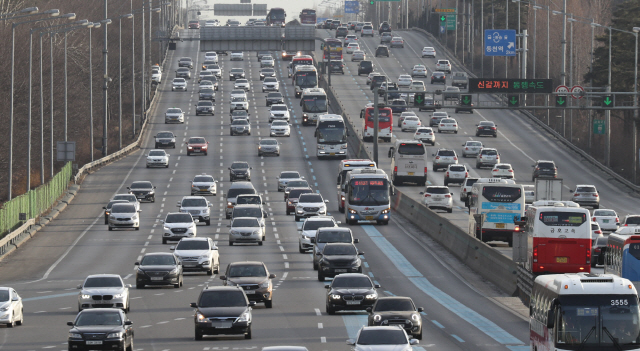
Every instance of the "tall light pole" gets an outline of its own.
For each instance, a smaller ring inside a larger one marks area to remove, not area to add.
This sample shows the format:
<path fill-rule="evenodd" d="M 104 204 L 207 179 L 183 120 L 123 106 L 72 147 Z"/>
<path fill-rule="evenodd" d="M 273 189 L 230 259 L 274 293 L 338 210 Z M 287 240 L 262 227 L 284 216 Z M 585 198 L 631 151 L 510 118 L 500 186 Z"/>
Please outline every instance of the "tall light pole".
<path fill-rule="evenodd" d="M 103 52 L 103 133 L 102 156 L 105 157 L 108 153 L 108 84 L 110 80 L 108 76 L 108 26 L 112 21 L 108 17 L 108 11 L 107 6 L 108 0 L 104 0 L 104 19 L 100 23 L 104 25 Z"/>
<path fill-rule="evenodd" d="M 93 150 L 94 146 L 93 113 L 93 91 L 92 80 L 93 82 L 92 75 L 92 29 L 94 28 L 96 29 L 101 27 L 101 23 L 97 22 L 93 22 L 93 26 L 89 27 L 89 87 L 90 93 L 89 97 L 90 107 L 90 158 L 92 163 L 94 160 L 94 154 Z"/>
<path fill-rule="evenodd" d="M 638 158 L 637 135 L 637 121 L 639 113 L 638 112 L 638 34 L 640 31 L 640 27 L 633 27 L 632 30 L 635 36 L 635 49 L 634 72 L 634 100 L 633 104 L 634 108 L 633 125 L 633 150 L 634 166 L 632 169 L 632 173 L 634 184 L 636 183 L 637 177 Z"/>
<path fill-rule="evenodd" d="M 132 19 L 134 15 L 130 13 L 116 17 L 119 21 L 119 140 L 119 149 L 123 148 L 122 147 L 122 19 L 126 18 L 127 19 Z"/>

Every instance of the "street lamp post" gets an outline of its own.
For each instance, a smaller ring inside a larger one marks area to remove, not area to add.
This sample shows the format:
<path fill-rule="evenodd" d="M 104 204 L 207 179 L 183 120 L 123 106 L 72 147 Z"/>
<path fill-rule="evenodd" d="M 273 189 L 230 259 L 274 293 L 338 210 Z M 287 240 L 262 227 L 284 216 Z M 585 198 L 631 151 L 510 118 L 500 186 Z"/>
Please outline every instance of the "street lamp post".
<path fill-rule="evenodd" d="M 93 26 L 89 27 L 89 86 L 90 94 L 89 93 L 90 110 L 90 158 L 92 163 L 94 160 L 94 154 L 93 150 L 94 146 L 93 113 L 93 93 L 92 80 L 93 82 L 92 75 L 92 28 L 100 28 L 101 23 L 97 22 L 93 22 Z"/>
<path fill-rule="evenodd" d="M 103 134 L 102 155 L 103 157 L 107 156 L 108 152 L 108 84 L 110 80 L 108 76 L 108 35 L 107 37 L 108 29 L 108 25 L 112 23 L 111 19 L 108 18 L 107 4 L 107 0 L 104 0 L 104 19 L 99 22 L 104 25 L 103 54 Z"/>
<path fill-rule="evenodd" d="M 634 72 L 634 99 L 633 104 L 634 108 L 633 125 L 633 162 L 634 166 L 632 169 L 632 175 L 634 183 L 635 184 L 637 180 L 638 155 L 637 138 L 637 130 L 638 108 L 638 34 L 640 31 L 640 27 L 633 27 L 632 30 L 635 36 L 635 49 Z"/>
<path fill-rule="evenodd" d="M 118 17 L 119 21 L 119 140 L 119 149 L 123 148 L 122 147 L 122 19 L 126 18 L 131 19 L 133 18 L 133 14 L 129 13 L 129 14 L 122 15 Z"/>

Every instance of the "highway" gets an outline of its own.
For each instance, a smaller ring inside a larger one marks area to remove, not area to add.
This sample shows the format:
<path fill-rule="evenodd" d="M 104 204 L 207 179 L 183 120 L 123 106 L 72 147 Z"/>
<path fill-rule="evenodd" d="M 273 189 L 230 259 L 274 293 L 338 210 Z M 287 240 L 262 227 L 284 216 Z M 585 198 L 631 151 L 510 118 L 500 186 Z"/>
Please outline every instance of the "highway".
<path fill-rule="evenodd" d="M 345 340 L 354 336 L 361 325 L 366 324 L 366 312 L 342 313 L 331 317 L 325 313 L 326 290 L 312 269 L 310 254 L 298 254 L 298 223 L 286 215 L 281 193 L 277 193 L 276 176 L 283 170 L 299 170 L 329 201 L 329 211 L 341 221 L 335 200 L 337 161 L 318 161 L 314 154 L 313 128 L 300 126 L 302 112 L 286 74 L 286 64 L 277 59 L 277 70 L 287 102 L 293 109 L 293 136 L 281 139 L 281 157 L 258 157 L 256 141 L 268 135 L 268 114 L 258 76 L 259 66 L 254 52 L 246 52 L 244 61 L 229 62 L 228 57 L 221 57 L 224 80 L 217 94 L 215 116 L 195 116 L 194 105 L 197 101 L 194 78 L 188 83 L 188 92 L 171 92 L 170 83 L 180 57 L 191 56 L 198 68 L 204 56 L 196 42 L 181 42 L 168 59 L 156 106 L 151 112 L 151 124 L 142 149 L 88 176 L 74 200 L 61 215 L 26 244 L 0 263 L 0 285 L 13 287 L 23 296 L 25 308 L 25 326 L 0 329 L 0 350 L 66 350 L 67 322 L 73 320 L 77 312 L 77 287 L 87 275 L 99 273 L 119 273 L 127 284 L 134 284 L 134 262 L 146 252 L 167 252 L 170 245 L 161 244 L 162 225 L 158 221 L 175 209 L 176 202 L 189 193 L 189 180 L 199 173 L 213 174 L 218 180 L 218 196 L 212 198 L 212 226 L 198 225 L 198 235 L 211 237 L 218 242 L 222 269 L 230 262 L 245 260 L 264 261 L 271 272 L 276 274 L 273 309 L 265 309 L 261 303 L 254 310 L 253 339 L 229 338 L 193 340 L 193 309 L 189 307 L 205 285 L 221 285 L 218 275 L 186 274 L 183 288 L 131 289 L 131 311 L 128 315 L 135 325 L 135 350 L 254 350 L 271 345 L 304 345 L 311 351 L 348 350 Z M 507 306 L 514 301 L 471 272 L 410 224 L 395 214 L 389 226 L 353 226 L 354 236 L 361 240 L 357 247 L 364 252 L 365 272 L 381 285 L 380 296 L 409 296 L 423 308 L 424 338 L 414 350 L 528 350 L 528 320 Z M 268 203 L 267 239 L 264 246 L 246 245 L 228 246 L 223 194 L 230 185 L 227 168 L 233 160 L 246 160 L 253 166 L 252 182 Z M 104 224 L 102 208 L 114 194 L 126 192 L 126 186 L 136 180 L 149 180 L 157 187 L 156 203 L 142 203 L 141 230 L 108 231 Z M 228 100 L 233 84 L 227 77 L 232 67 L 244 67 L 254 89 L 249 93 L 252 130 L 252 136 L 229 136 Z M 144 154 L 153 147 L 153 134 L 169 129 L 179 136 L 177 149 L 168 149 L 171 161 L 169 169 L 146 169 Z M 354 85 L 365 81 L 345 75 L 334 80 L 336 87 L 350 100 L 350 115 L 368 99 Z M 501 147 L 506 160 L 522 158 L 522 154 L 507 149 L 506 135 L 515 138 L 523 133 L 511 134 L 525 124 L 515 119 L 510 123 L 505 115 L 500 122 L 502 135 L 491 143 Z M 187 157 L 183 143 L 189 136 L 204 136 L 209 142 L 209 155 Z M 185 125 L 164 125 L 164 111 L 170 107 L 179 107 L 187 111 Z M 376 62 L 392 76 L 405 72 L 399 67 L 392 67 L 393 58 Z M 467 137 L 462 133 L 457 136 L 438 136 L 441 143 L 455 139 L 458 144 Z M 462 130 L 469 131 L 478 114 L 465 118 Z M 420 40 L 417 34 L 407 33 L 406 37 L 416 49 Z M 526 129 L 533 141 L 544 137 L 531 129 Z M 399 58 L 405 67 L 417 59 L 409 57 Z M 438 184 L 442 176 L 430 174 L 430 181 Z M 529 138 L 516 144 L 523 149 Z M 602 179 L 601 192 L 609 190 Z M 377 38 L 365 41 L 373 47 Z M 523 169 L 529 159 L 516 165 Z M 548 149 L 546 156 L 551 157 L 554 149 Z M 352 72 L 355 65 L 347 63 Z M 596 181 L 597 176 L 584 179 Z"/>

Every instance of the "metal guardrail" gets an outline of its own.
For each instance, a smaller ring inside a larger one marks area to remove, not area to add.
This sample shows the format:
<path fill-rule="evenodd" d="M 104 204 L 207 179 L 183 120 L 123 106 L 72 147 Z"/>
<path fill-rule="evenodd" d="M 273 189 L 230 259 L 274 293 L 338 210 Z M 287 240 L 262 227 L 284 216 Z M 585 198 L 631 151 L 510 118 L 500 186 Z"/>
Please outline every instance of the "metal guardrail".
<path fill-rule="evenodd" d="M 28 235 L 28 232 L 35 223 L 35 219 L 32 218 L 28 220 L 21 226 L 1 239 L 0 240 L 0 257 L 2 257 L 9 249 L 12 245 L 17 247 L 16 243 L 22 240 L 22 236 Z"/>

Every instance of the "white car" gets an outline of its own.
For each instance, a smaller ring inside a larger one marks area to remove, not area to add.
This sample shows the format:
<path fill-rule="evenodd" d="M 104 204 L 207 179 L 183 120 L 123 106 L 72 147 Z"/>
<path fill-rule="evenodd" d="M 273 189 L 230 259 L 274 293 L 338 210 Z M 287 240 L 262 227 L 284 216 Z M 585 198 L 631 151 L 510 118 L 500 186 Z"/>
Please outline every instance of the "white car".
<path fill-rule="evenodd" d="M 346 48 L 346 53 L 349 54 L 353 54 L 355 50 L 360 50 L 360 47 L 358 43 L 353 42 L 353 43 L 348 44 Z"/>
<path fill-rule="evenodd" d="M 172 82 L 172 91 L 180 90 L 183 91 L 187 91 L 187 83 L 185 79 L 183 78 L 174 78 Z"/>
<path fill-rule="evenodd" d="M 453 203 L 452 198 L 453 200 L 452 194 L 453 195 L 447 186 L 427 186 L 425 192 L 421 192 L 421 194 L 424 194 L 423 202 L 427 208 L 432 209 L 438 209 L 445 210 L 449 213 L 452 213 Z"/>
<path fill-rule="evenodd" d="M 158 149 L 154 149 L 149 151 L 147 155 L 146 162 L 146 168 L 156 167 L 160 167 L 169 168 L 169 156 L 171 156 L 164 151 L 166 150 Z"/>
<path fill-rule="evenodd" d="M 430 57 L 435 58 L 436 56 L 436 52 L 434 48 L 432 47 L 424 47 L 422 50 L 421 57 Z"/>
<path fill-rule="evenodd" d="M 217 90 L 212 81 L 208 80 L 201 80 L 199 84 L 199 88 L 200 90 L 205 89 L 215 89 Z"/>
<path fill-rule="evenodd" d="M 435 145 L 435 134 L 432 128 L 430 127 L 419 127 L 416 131 L 414 135 L 414 139 L 422 141 L 424 143 L 428 143 L 432 145 L 432 146 Z"/>
<path fill-rule="evenodd" d="M 184 271 L 205 271 L 207 275 L 217 274 L 219 271 L 219 265 L 220 265 L 218 248 L 210 238 L 196 237 L 184 238 L 180 240 L 176 246 L 171 248 L 176 256 L 180 259 Z"/>
<path fill-rule="evenodd" d="M 398 77 L 398 81 L 397 83 L 399 87 L 410 87 L 413 81 L 412 76 L 410 75 L 401 75 Z"/>
<path fill-rule="evenodd" d="M 403 111 L 397 119 L 398 121 L 397 125 L 398 127 L 402 127 L 402 123 L 406 117 L 411 117 L 409 116 L 416 117 L 417 117 L 416 113 L 412 111 L 405 111 L 404 113 Z"/>
<path fill-rule="evenodd" d="M 161 71 L 157 69 L 153 69 L 152 71 L 151 78 L 152 82 L 154 82 L 160 84 L 162 80 L 162 75 Z"/>
<path fill-rule="evenodd" d="M 214 63 L 218 63 L 218 56 L 216 52 L 214 51 L 209 51 L 211 52 L 207 52 L 206 51 L 204 60 L 210 60 L 214 62 Z"/>
<path fill-rule="evenodd" d="M 361 31 L 361 37 L 368 36 L 374 37 L 374 31 L 372 26 L 370 25 L 364 25 Z"/>
<path fill-rule="evenodd" d="M 204 174 L 196 175 L 191 182 L 191 195 L 210 195 L 217 196 L 217 181 L 210 175 Z"/>
<path fill-rule="evenodd" d="M 109 201 L 123 200 L 128 202 L 133 205 L 134 205 L 136 211 L 140 210 L 140 202 L 137 197 L 133 194 L 117 194 Z"/>
<path fill-rule="evenodd" d="M 461 153 L 462 157 L 476 157 L 480 151 L 482 149 L 483 145 L 481 142 L 477 141 L 466 141 L 465 144 L 462 144 L 463 148 Z"/>
<path fill-rule="evenodd" d="M 114 274 L 96 274 L 94 275 L 89 275 L 82 284 L 76 287 L 81 290 L 78 295 L 78 311 L 94 308 L 119 308 L 126 312 L 130 311 L 130 297 L 129 292 L 130 284 L 124 284 L 120 275 Z M 111 298 L 106 298 L 108 296 Z"/>
<path fill-rule="evenodd" d="M 370 72 L 366 79 L 366 84 L 369 85 L 370 85 L 373 77 L 379 75 L 380 75 L 380 73 L 375 71 L 371 72 Z"/>
<path fill-rule="evenodd" d="M 466 166 L 459 164 L 453 164 L 449 165 L 445 173 L 444 181 L 444 185 L 447 186 L 451 183 L 456 183 L 462 185 L 469 174 Z"/>
<path fill-rule="evenodd" d="M 246 97 L 236 97 L 234 98 L 233 98 L 230 104 L 230 112 L 232 112 L 235 110 L 248 110 L 248 102 Z"/>
<path fill-rule="evenodd" d="M 288 108 L 285 104 L 273 104 L 275 105 L 271 105 L 270 110 L 269 123 L 273 122 L 275 120 L 283 120 L 287 122 L 289 122 L 290 118 L 290 112 Z"/>
<path fill-rule="evenodd" d="M 416 131 L 420 126 L 421 128 L 421 122 L 419 118 L 414 116 L 409 116 L 405 117 L 402 123 L 401 129 L 403 132 L 408 131 Z"/>
<path fill-rule="evenodd" d="M 326 203 L 328 203 L 328 200 L 324 200 L 321 194 L 317 193 L 306 193 L 299 196 L 294 213 L 296 222 L 303 218 L 314 216 L 322 215 L 326 215 L 327 211 Z"/>
<path fill-rule="evenodd" d="M 232 101 L 234 97 L 243 97 L 247 98 L 246 92 L 245 90 L 235 89 L 236 90 L 232 90 L 230 94 L 230 100 L 228 101 Z"/>
<path fill-rule="evenodd" d="M 366 59 L 366 55 L 364 51 L 360 50 L 355 50 L 352 55 L 351 59 L 352 63 L 354 61 L 361 61 Z"/>
<path fill-rule="evenodd" d="M 172 107 L 173 108 L 168 108 L 166 112 L 165 113 L 165 124 L 172 123 L 184 123 L 184 113 L 180 108 Z"/>
<path fill-rule="evenodd" d="M 177 207 L 179 208 L 179 212 L 189 213 L 195 218 L 209 226 L 210 224 L 210 208 L 213 205 L 202 196 L 184 196 L 181 201 L 177 202 Z"/>
<path fill-rule="evenodd" d="M 234 84 L 234 89 L 242 89 L 246 91 L 249 91 L 250 89 L 250 84 L 248 80 L 246 79 L 237 79 Z"/>
<path fill-rule="evenodd" d="M 162 243 L 165 244 L 169 241 L 178 241 L 186 237 L 193 237 L 197 236 L 197 228 L 196 223 L 198 223 L 198 219 L 194 219 L 190 213 L 172 212 L 168 212 L 164 220 L 160 221 L 163 223 L 163 230 Z"/>
<path fill-rule="evenodd" d="M 260 67 L 274 67 L 274 60 L 272 56 L 270 55 L 266 55 L 265 57 L 264 55 L 260 61 Z"/>
<path fill-rule="evenodd" d="M 243 61 L 244 59 L 244 55 L 242 51 L 232 51 L 230 55 L 230 61 L 239 60 L 239 61 Z"/>
<path fill-rule="evenodd" d="M 285 136 L 290 137 L 291 135 L 291 126 L 287 121 L 281 120 L 275 120 L 271 123 L 270 128 L 270 136 L 272 137 L 281 136 Z"/>
<path fill-rule="evenodd" d="M 405 330 L 397 325 L 391 325 L 387 326 L 363 326 L 358 333 L 355 339 L 351 339 L 347 340 L 347 344 L 352 346 L 352 351 L 379 351 L 383 350 L 404 351 L 412 351 L 412 345 L 419 345 L 419 340 L 414 338 L 410 338 Z M 416 318 L 421 318 L 418 314 Z M 404 315 L 402 319 L 404 322 Z"/>
<path fill-rule="evenodd" d="M 451 73 L 451 65 L 449 61 L 450 60 L 438 60 L 438 61 L 436 64 L 436 71 L 443 71 L 449 73 Z"/>
<path fill-rule="evenodd" d="M 358 41 L 358 39 L 356 35 L 352 34 L 348 35 L 347 35 L 344 40 L 344 46 L 347 46 L 352 43 L 357 43 Z"/>
<path fill-rule="evenodd" d="M 217 64 L 211 64 L 206 66 L 206 71 L 212 72 L 216 77 L 221 78 L 222 74 L 222 71 L 219 65 Z"/>
<path fill-rule="evenodd" d="M 459 133 L 458 132 L 458 124 L 456 120 L 452 118 L 443 118 L 440 122 L 438 126 L 438 133 L 447 132 L 452 132 L 455 134 Z"/>
<path fill-rule="evenodd" d="M 514 179 L 515 181 L 515 176 L 514 171 L 512 168 L 511 164 L 505 163 L 498 163 L 494 165 L 494 166 L 491 173 L 493 178 Z"/>
<path fill-rule="evenodd" d="M 414 65 L 412 69 L 412 72 L 411 77 L 416 77 L 418 76 L 427 78 L 428 72 L 427 68 L 423 65 Z"/>
<path fill-rule="evenodd" d="M 18 293 L 13 288 L 7 287 L 0 287 L 0 310 L 3 314 L 0 314 L 0 324 L 3 324 L 10 328 L 14 327 L 16 325 L 23 325 L 24 318 L 23 311 L 23 305 L 22 300 Z"/>
<path fill-rule="evenodd" d="M 614 231 L 618 229 L 620 223 L 619 218 L 617 214 L 614 210 L 610 209 L 597 209 L 593 211 L 592 222 L 597 222 L 602 230 L 610 231 Z"/>
<path fill-rule="evenodd" d="M 111 231 L 115 228 L 132 228 L 139 231 L 140 222 L 139 213 L 139 201 L 136 201 L 136 204 L 130 203 L 116 203 L 112 205 L 111 211 L 108 218 L 108 230 Z M 135 207 L 137 203 L 138 207 Z M 131 195 L 135 197 L 132 193 Z"/>
<path fill-rule="evenodd" d="M 276 77 L 265 77 L 263 81 L 262 88 L 262 92 L 271 91 L 279 91 L 279 83 Z"/>

